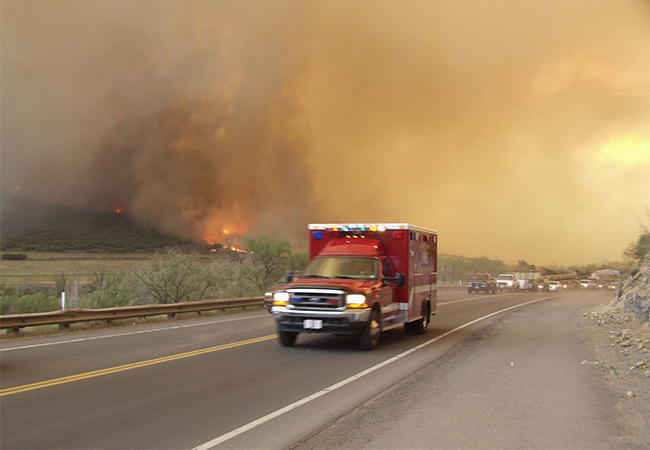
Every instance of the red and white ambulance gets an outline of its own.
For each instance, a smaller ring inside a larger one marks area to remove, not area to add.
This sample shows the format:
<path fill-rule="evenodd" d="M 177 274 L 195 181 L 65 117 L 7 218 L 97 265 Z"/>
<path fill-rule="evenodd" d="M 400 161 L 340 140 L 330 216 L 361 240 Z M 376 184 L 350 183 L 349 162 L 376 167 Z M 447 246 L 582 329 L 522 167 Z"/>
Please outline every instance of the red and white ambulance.
<path fill-rule="evenodd" d="M 376 348 L 382 331 L 403 325 L 407 334 L 423 334 L 437 308 L 436 296 L 437 276 L 437 232 L 403 223 L 384 224 L 309 224 L 310 250 L 310 262 L 299 279 L 288 276 L 287 283 L 268 293 L 273 299 L 271 312 L 277 321 L 281 345 L 290 346 L 294 344 L 299 333 L 326 333 L 358 336 L 363 350 Z"/>

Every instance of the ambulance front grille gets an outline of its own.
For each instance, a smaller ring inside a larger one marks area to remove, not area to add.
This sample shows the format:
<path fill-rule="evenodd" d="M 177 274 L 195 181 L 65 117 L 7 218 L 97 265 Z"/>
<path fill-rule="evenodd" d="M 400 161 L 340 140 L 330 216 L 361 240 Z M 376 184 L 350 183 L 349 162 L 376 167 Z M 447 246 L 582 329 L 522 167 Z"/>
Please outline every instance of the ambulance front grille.
<path fill-rule="evenodd" d="M 339 290 L 313 289 L 289 289 L 288 292 L 290 296 L 290 306 L 296 309 L 311 310 L 333 310 L 345 306 L 345 292 Z"/>

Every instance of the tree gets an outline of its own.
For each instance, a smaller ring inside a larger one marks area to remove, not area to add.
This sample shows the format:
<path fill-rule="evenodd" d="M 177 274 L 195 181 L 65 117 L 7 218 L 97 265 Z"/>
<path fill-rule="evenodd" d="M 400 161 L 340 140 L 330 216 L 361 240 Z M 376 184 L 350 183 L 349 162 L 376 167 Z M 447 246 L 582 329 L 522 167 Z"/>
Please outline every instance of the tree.
<path fill-rule="evenodd" d="M 156 254 L 151 265 L 135 272 L 133 278 L 142 292 L 145 301 L 150 298 L 161 304 L 203 300 L 218 281 L 219 275 L 206 270 L 193 267 L 197 261 L 197 254 L 184 254 L 177 250 L 169 248 L 165 254 Z"/>
<path fill-rule="evenodd" d="M 630 243 L 626 250 L 623 252 L 623 256 L 633 267 L 638 267 L 649 257 L 650 251 L 650 232 L 646 231 L 640 235 L 635 242 Z"/>
<path fill-rule="evenodd" d="M 536 266 L 532 264 L 528 264 L 525 260 L 518 260 L 518 265 L 516 269 L 517 272 L 525 272 L 534 271 L 536 268 Z"/>
<path fill-rule="evenodd" d="M 641 232 L 636 241 L 629 244 L 627 248 L 623 252 L 623 257 L 629 262 L 631 266 L 638 267 L 644 263 L 650 256 L 650 228 L 642 222 L 640 223 Z M 646 210 L 646 214 L 650 220 L 650 210 Z"/>
<path fill-rule="evenodd" d="M 304 270 L 309 262 L 309 258 L 308 254 L 303 252 L 299 252 L 291 255 L 289 259 L 288 266 L 288 270 L 297 271 Z"/>
<path fill-rule="evenodd" d="M 292 248 L 287 239 L 277 239 L 267 235 L 264 234 L 252 237 L 248 236 L 242 238 L 253 260 L 260 267 L 252 273 L 255 281 L 261 290 L 268 288 L 274 282 L 280 278 L 287 265 L 287 260 L 291 255 Z"/>

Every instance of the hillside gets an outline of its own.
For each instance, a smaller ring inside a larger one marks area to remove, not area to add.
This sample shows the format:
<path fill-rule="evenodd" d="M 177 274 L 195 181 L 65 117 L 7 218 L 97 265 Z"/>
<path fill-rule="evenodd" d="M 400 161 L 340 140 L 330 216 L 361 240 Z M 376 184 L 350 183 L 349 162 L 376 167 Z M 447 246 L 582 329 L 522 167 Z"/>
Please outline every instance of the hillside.
<path fill-rule="evenodd" d="M 143 251 L 154 251 L 171 246 L 184 245 L 193 246 L 191 242 L 172 236 L 163 235 L 153 230 L 140 227 L 125 214 L 114 212 L 103 212 L 48 204 L 28 199 L 3 189 L 0 211 L 0 250 L 10 252 L 30 251 L 47 252 L 77 251 L 119 253 Z"/>

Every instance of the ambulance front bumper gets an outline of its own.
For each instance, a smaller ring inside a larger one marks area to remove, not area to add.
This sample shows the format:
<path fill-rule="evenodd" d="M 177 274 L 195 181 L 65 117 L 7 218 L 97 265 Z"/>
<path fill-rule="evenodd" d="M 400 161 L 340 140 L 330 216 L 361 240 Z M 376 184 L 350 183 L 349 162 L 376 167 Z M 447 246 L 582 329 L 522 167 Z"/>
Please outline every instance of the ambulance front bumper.
<path fill-rule="evenodd" d="M 353 335 L 360 334 L 370 320 L 370 308 L 364 309 L 356 309 L 341 311 L 307 311 L 275 306 L 272 309 L 271 313 L 278 323 L 279 331 L 294 332 L 317 333 L 323 333 L 343 335 Z"/>

